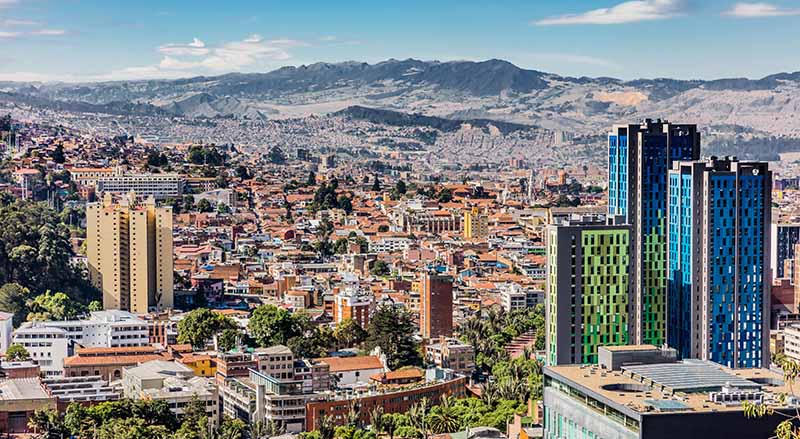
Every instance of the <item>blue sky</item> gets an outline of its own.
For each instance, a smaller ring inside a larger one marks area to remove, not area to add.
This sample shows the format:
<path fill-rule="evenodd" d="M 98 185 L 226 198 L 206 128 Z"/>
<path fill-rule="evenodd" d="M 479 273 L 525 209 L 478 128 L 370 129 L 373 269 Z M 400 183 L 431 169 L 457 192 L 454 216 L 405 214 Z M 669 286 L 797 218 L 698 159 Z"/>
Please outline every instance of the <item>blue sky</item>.
<path fill-rule="evenodd" d="M 611 76 L 625 79 L 661 77 L 691 78 L 758 77 L 777 72 L 800 70 L 800 0 L 766 0 L 762 2 L 741 2 L 726 0 L 560 0 L 495 0 L 490 2 L 471 0 L 377 0 L 367 1 L 333 0 L 183 1 L 117 0 L 0 0 L 0 80 L 62 80 L 71 81 L 176 77 L 271 70 L 280 66 L 352 60 L 374 62 L 387 59 L 462 60 L 506 59 L 522 67 L 568 75 Z"/>

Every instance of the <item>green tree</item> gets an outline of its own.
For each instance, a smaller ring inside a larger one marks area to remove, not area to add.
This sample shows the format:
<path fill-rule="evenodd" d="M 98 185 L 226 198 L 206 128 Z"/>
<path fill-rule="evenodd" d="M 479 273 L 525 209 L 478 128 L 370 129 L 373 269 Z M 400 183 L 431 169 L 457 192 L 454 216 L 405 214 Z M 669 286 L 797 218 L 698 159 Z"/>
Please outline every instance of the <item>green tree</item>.
<path fill-rule="evenodd" d="M 48 290 L 43 294 L 36 297 L 32 302 L 28 316 L 28 321 L 65 320 L 74 320 L 81 310 L 80 305 L 71 300 L 69 296 L 62 292 L 52 293 Z"/>
<path fill-rule="evenodd" d="M 385 276 L 391 273 L 388 264 L 384 260 L 378 259 L 375 263 L 370 271 L 371 274 L 375 276 Z"/>
<path fill-rule="evenodd" d="M 337 254 L 346 254 L 348 251 L 349 242 L 347 238 L 340 238 L 335 241 L 335 242 L 333 246 L 333 251 Z"/>
<path fill-rule="evenodd" d="M 374 175 L 373 183 L 372 186 L 371 190 L 374 192 L 380 192 L 381 190 L 381 185 L 379 179 L 377 175 Z"/>
<path fill-rule="evenodd" d="M 61 439 L 66 437 L 66 431 L 58 412 L 50 407 L 36 410 L 32 416 L 28 420 L 28 426 L 40 439 Z"/>
<path fill-rule="evenodd" d="M 405 366 L 416 366 L 422 363 L 417 344 L 414 338 L 417 329 L 412 315 L 408 312 L 389 305 L 381 305 L 370 319 L 366 344 L 367 350 L 371 350 L 378 346 L 386 356 L 389 368 L 393 370 Z"/>
<path fill-rule="evenodd" d="M 293 337 L 304 335 L 304 323 L 296 316 L 286 310 L 273 305 L 267 304 L 258 307 L 252 314 L 249 320 L 248 326 L 249 332 L 257 344 L 262 347 L 267 347 L 279 344 L 285 344 Z"/>
<path fill-rule="evenodd" d="M 213 211 L 213 207 L 210 202 L 206 199 L 201 199 L 196 205 L 197 210 L 202 213 L 208 213 Z"/>
<path fill-rule="evenodd" d="M 442 395 L 439 406 L 432 408 L 429 418 L 429 427 L 432 432 L 437 434 L 452 433 L 459 431 L 461 424 L 453 406 L 453 398 L 447 395 Z"/>
<path fill-rule="evenodd" d="M 309 174 L 306 181 L 306 185 L 309 186 L 315 186 L 316 184 L 316 173 L 315 175 L 314 171 L 309 171 Z"/>
<path fill-rule="evenodd" d="M 437 198 L 440 203 L 447 203 L 452 201 L 453 197 L 452 190 L 448 188 L 444 188 L 438 193 Z"/>
<path fill-rule="evenodd" d="M 275 146 L 270 149 L 268 156 L 269 163 L 281 165 L 286 163 L 287 159 L 286 155 L 280 147 Z"/>
<path fill-rule="evenodd" d="M 28 311 L 26 303 L 30 295 L 29 290 L 16 283 L 9 283 L 0 287 L 0 311 L 13 314 L 13 324 L 16 328 L 26 318 Z"/>
<path fill-rule="evenodd" d="M 133 418 L 119 418 L 103 423 L 97 431 L 97 439 L 166 439 L 171 437 L 172 433 L 167 430 L 164 426 L 158 425 L 148 425 L 144 419 L 132 417 Z"/>
<path fill-rule="evenodd" d="M 25 347 L 19 344 L 12 344 L 7 350 L 6 355 L 6 359 L 10 361 L 25 361 L 30 360 L 31 357 L 30 354 Z"/>
<path fill-rule="evenodd" d="M 227 329 L 237 329 L 236 323 L 229 318 L 205 308 L 199 308 L 192 311 L 178 323 L 178 343 L 190 343 L 194 348 L 202 348 L 207 341 L 217 334 Z"/>
<path fill-rule="evenodd" d="M 228 352 L 233 350 L 237 348 L 244 336 L 238 329 L 224 329 L 218 336 L 217 341 L 218 347 L 221 351 Z"/>
<path fill-rule="evenodd" d="M 365 341 L 368 335 L 366 331 L 353 319 L 345 319 L 338 323 L 333 331 L 336 342 L 340 347 L 350 348 L 359 345 Z"/>
<path fill-rule="evenodd" d="M 56 145 L 56 146 L 52 155 L 52 158 L 55 163 L 61 164 L 65 163 L 66 159 L 65 157 L 63 145 L 61 144 Z"/>
<path fill-rule="evenodd" d="M 88 306 L 88 309 L 90 312 L 101 311 L 103 310 L 103 306 L 101 302 L 97 300 L 93 300 L 95 301 L 90 302 Z"/>

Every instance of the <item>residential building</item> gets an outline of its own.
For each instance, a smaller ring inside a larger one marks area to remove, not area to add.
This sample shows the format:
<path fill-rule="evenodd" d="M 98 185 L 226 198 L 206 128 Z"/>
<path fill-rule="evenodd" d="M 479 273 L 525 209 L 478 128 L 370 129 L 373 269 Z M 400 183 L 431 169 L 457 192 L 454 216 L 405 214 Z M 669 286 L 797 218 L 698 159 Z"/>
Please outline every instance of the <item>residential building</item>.
<path fill-rule="evenodd" d="M 257 361 L 257 370 L 262 373 L 269 375 L 278 380 L 287 381 L 291 381 L 295 380 L 294 372 L 295 368 L 295 360 L 293 352 L 287 347 L 282 345 L 278 345 L 267 348 L 259 348 L 255 350 L 254 355 Z"/>
<path fill-rule="evenodd" d="M 454 338 L 440 337 L 437 343 L 432 343 L 425 346 L 426 361 L 440 368 L 447 369 L 451 369 L 458 374 L 466 376 L 471 376 L 475 371 L 475 354 L 474 349 L 471 345 L 465 344 Z"/>
<path fill-rule="evenodd" d="M 150 346 L 136 347 L 96 348 L 76 348 L 75 355 L 64 359 L 64 377 L 76 377 L 97 376 L 107 381 L 115 381 L 122 378 L 123 370 L 128 367 L 155 360 L 165 360 L 171 357 L 158 348 Z"/>
<path fill-rule="evenodd" d="M 488 238 L 489 232 L 488 226 L 489 224 L 489 219 L 487 214 L 481 212 L 477 207 L 473 207 L 473 208 L 464 212 L 463 231 L 464 238 L 470 240 L 484 240 Z"/>
<path fill-rule="evenodd" d="M 625 223 L 631 225 L 631 241 L 630 266 L 631 288 L 629 330 L 632 342 L 660 345 L 666 341 L 667 233 L 667 173 L 675 161 L 700 159 L 700 135 L 695 125 L 673 124 L 666 121 L 647 119 L 641 124 L 615 126 L 608 137 L 609 161 L 608 214 L 612 216 L 622 216 Z"/>
<path fill-rule="evenodd" d="M 800 364 L 800 324 L 791 324 L 786 326 L 783 331 L 775 331 L 782 334 L 783 336 L 782 345 L 782 353 L 788 358 Z"/>
<path fill-rule="evenodd" d="M 429 272 L 421 274 L 420 291 L 420 333 L 423 338 L 428 339 L 437 338 L 441 336 L 452 336 L 453 330 L 453 277 L 446 275 L 441 275 Z"/>
<path fill-rule="evenodd" d="M 369 324 L 370 317 L 375 307 L 374 297 L 371 292 L 362 290 L 356 287 L 347 287 L 334 295 L 334 300 L 333 319 L 335 323 L 340 323 L 345 320 L 350 319 L 354 320 L 363 329 L 367 329 Z"/>
<path fill-rule="evenodd" d="M 623 345 L 629 343 L 629 268 L 630 226 L 599 222 L 598 218 L 587 217 L 548 226 L 546 233 L 547 244 L 546 319 L 546 360 L 549 365 L 597 363 L 597 346 L 610 345 Z"/>
<path fill-rule="evenodd" d="M 710 361 L 696 360 L 677 361 L 675 351 L 640 345 L 601 349 L 598 365 L 573 365 L 545 366 L 544 371 L 544 439 L 584 438 L 655 439 L 702 437 L 706 439 L 757 439 L 774 436 L 775 429 L 781 421 L 796 414 L 797 398 L 790 397 L 783 404 L 779 395 L 791 393 L 789 386 L 778 373 L 765 369 L 730 369 Z M 786 405 L 776 413 L 754 418 L 744 415 L 743 402 L 761 404 L 767 402 Z"/>
<path fill-rule="evenodd" d="M 146 362 L 134 367 L 124 368 L 122 380 L 123 395 L 127 398 L 166 401 L 169 405 L 171 411 L 176 414 L 178 418 L 182 417 L 188 404 L 195 398 L 205 403 L 207 417 L 215 424 L 219 422 L 218 395 L 216 386 L 210 378 L 196 377 L 192 369 L 175 361 L 156 360 Z"/>
<path fill-rule="evenodd" d="M 97 183 L 97 180 L 101 178 L 112 177 L 116 172 L 114 168 L 82 168 L 74 167 L 69 169 L 70 177 L 70 181 L 74 182 L 78 185 L 83 186 L 90 186 L 95 187 Z"/>
<path fill-rule="evenodd" d="M 114 204 L 109 194 L 100 202 L 87 204 L 87 252 L 89 268 L 89 278 L 93 285 L 102 290 L 104 309 L 118 309 L 143 314 L 154 308 L 173 308 L 173 262 L 172 207 L 157 207 L 152 197 L 143 203 L 138 203 L 132 193 L 118 204 Z"/>
<path fill-rule="evenodd" d="M 0 312 L 0 353 L 5 353 L 8 348 L 11 344 L 13 335 L 13 314 L 5 312 Z"/>
<path fill-rule="evenodd" d="M 283 427 L 290 433 L 298 433 L 304 431 L 307 419 L 306 406 L 312 403 L 326 400 L 325 394 L 309 393 L 303 393 L 303 381 L 283 381 L 251 369 L 248 382 L 252 386 L 255 392 L 255 411 L 250 418 L 254 421 L 274 422 Z"/>
<path fill-rule="evenodd" d="M 29 433 L 28 421 L 37 410 L 48 409 L 55 410 L 57 406 L 57 399 L 48 393 L 40 379 L 36 378 L 0 379 L 0 431 L 4 434 L 20 434 Z"/>
<path fill-rule="evenodd" d="M 770 230 L 770 266 L 772 270 L 772 279 L 785 278 L 792 278 L 791 273 L 787 273 L 785 269 L 785 261 L 795 259 L 795 247 L 800 241 L 800 224 L 776 223 L 772 223 Z"/>
<path fill-rule="evenodd" d="M 667 333 L 669 345 L 677 349 L 681 357 L 708 360 L 734 368 L 767 366 L 769 355 L 768 343 L 770 315 L 769 232 L 771 213 L 771 173 L 766 162 L 741 162 L 733 158 L 717 159 L 713 157 L 707 161 L 677 162 L 669 173 L 669 290 L 668 294 L 669 316 Z"/>

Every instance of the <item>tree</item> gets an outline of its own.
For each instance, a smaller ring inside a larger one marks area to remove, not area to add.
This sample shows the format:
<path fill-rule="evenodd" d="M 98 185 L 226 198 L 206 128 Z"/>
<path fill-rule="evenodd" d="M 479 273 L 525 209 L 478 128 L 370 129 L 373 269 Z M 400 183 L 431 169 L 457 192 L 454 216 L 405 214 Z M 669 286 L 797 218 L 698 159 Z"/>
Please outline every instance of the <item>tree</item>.
<path fill-rule="evenodd" d="M 349 242 L 347 238 L 340 238 L 335 241 L 333 248 L 334 253 L 339 254 L 344 254 L 348 253 L 348 250 Z"/>
<path fill-rule="evenodd" d="M 206 342 L 216 334 L 228 329 L 237 329 L 236 323 L 228 317 L 205 308 L 199 308 L 192 311 L 178 323 L 178 343 L 190 343 L 195 348 L 202 348 Z"/>
<path fill-rule="evenodd" d="M 460 427 L 460 423 L 453 406 L 453 397 L 446 395 L 441 395 L 440 404 L 431 410 L 429 426 L 432 432 L 438 434 L 459 432 Z"/>
<path fill-rule="evenodd" d="M 238 165 L 235 172 L 240 179 L 245 180 L 252 179 L 252 175 L 250 172 L 248 168 L 243 165 Z"/>
<path fill-rule="evenodd" d="M 237 348 L 244 336 L 238 329 L 225 329 L 218 335 L 217 341 L 218 349 L 222 351 L 227 352 L 231 351 Z"/>
<path fill-rule="evenodd" d="M 88 306 L 88 310 L 91 312 L 102 311 L 103 307 L 102 302 L 101 302 L 97 300 L 90 302 Z"/>
<path fill-rule="evenodd" d="M 349 318 L 338 323 L 333 331 L 333 335 L 335 338 L 337 344 L 341 347 L 351 348 L 364 342 L 369 334 L 354 320 Z"/>
<path fill-rule="evenodd" d="M 32 416 L 28 419 L 28 426 L 40 439 L 60 439 L 65 437 L 65 428 L 58 412 L 50 407 L 36 410 Z"/>
<path fill-rule="evenodd" d="M 28 321 L 65 320 L 74 320 L 81 310 L 80 305 L 71 300 L 66 294 L 62 292 L 52 293 L 48 290 L 43 294 L 36 297 L 32 302 L 30 314 L 28 316 Z"/>
<path fill-rule="evenodd" d="M 315 175 L 314 171 L 309 171 L 309 174 L 306 181 L 306 185 L 309 186 L 315 186 L 316 184 L 316 173 Z"/>
<path fill-rule="evenodd" d="M 197 204 L 196 206 L 198 211 L 202 213 L 208 213 L 213 211 L 213 207 L 210 202 L 206 199 L 201 199 Z"/>
<path fill-rule="evenodd" d="M 381 305 L 370 319 L 366 343 L 367 351 L 379 347 L 386 356 L 389 368 L 394 370 L 400 367 L 421 365 L 422 361 L 414 337 L 416 330 L 416 326 L 412 315 L 408 312 L 389 305 Z"/>
<path fill-rule="evenodd" d="M 159 425 L 148 425 L 144 419 L 132 417 L 134 418 L 123 418 L 113 419 L 102 424 L 97 432 L 97 439 L 166 439 L 172 436 L 170 432 L 163 426 Z"/>
<path fill-rule="evenodd" d="M 373 183 L 371 188 L 373 192 L 380 192 L 381 190 L 381 185 L 377 175 L 374 175 Z"/>
<path fill-rule="evenodd" d="M 447 203 L 452 201 L 453 197 L 452 190 L 448 188 L 443 188 L 438 194 L 437 198 L 440 203 Z"/>
<path fill-rule="evenodd" d="M 353 208 L 351 199 L 348 196 L 344 195 L 340 195 L 337 199 L 337 205 L 340 209 L 344 210 L 345 213 L 349 215 L 351 213 L 352 213 Z"/>
<path fill-rule="evenodd" d="M 56 145 L 56 146 L 52 155 L 52 158 L 55 163 L 61 164 L 65 163 L 66 160 L 64 152 L 63 145 L 61 144 Z"/>
<path fill-rule="evenodd" d="M 12 344 L 7 350 L 6 355 L 6 359 L 13 362 L 16 361 L 27 361 L 31 358 L 30 354 L 25 347 L 19 344 Z"/>
<path fill-rule="evenodd" d="M 13 324 L 16 328 L 23 321 L 27 315 L 27 309 L 26 302 L 30 295 L 29 290 L 16 283 L 9 283 L 0 287 L 0 311 L 14 314 L 13 319 Z"/>
<path fill-rule="evenodd" d="M 398 180 L 394 188 L 397 193 L 401 195 L 406 194 L 407 190 L 407 188 L 406 183 L 402 180 Z"/>
<path fill-rule="evenodd" d="M 371 274 L 375 276 L 384 276 L 390 274 L 390 270 L 388 265 L 384 260 L 378 259 L 375 263 L 370 271 Z"/>
<path fill-rule="evenodd" d="M 258 345 L 262 347 L 267 347 L 279 344 L 286 344 L 289 339 L 304 334 L 304 323 L 298 318 L 286 310 L 273 305 L 267 304 L 258 307 L 252 314 L 248 324 L 250 334 Z"/>

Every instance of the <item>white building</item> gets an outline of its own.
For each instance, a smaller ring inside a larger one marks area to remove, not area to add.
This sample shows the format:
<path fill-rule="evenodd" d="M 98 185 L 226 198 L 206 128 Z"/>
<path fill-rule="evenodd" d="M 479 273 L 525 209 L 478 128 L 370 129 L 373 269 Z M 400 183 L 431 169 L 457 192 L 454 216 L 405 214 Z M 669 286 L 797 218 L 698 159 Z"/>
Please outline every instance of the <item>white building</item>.
<path fill-rule="evenodd" d="M 540 290 L 536 290 L 532 288 L 524 288 L 517 284 L 509 283 L 511 284 L 503 284 L 500 289 L 500 297 L 503 308 L 508 312 L 518 309 L 529 308 L 535 307 L 537 304 L 544 303 L 544 292 Z"/>
<path fill-rule="evenodd" d="M 103 194 L 108 193 L 122 195 L 135 192 L 137 196 L 147 198 L 151 196 L 157 199 L 174 198 L 182 197 L 185 181 L 184 177 L 178 174 L 123 174 L 119 173 L 112 176 L 98 178 L 96 182 L 96 190 L 98 194 Z"/>
<path fill-rule="evenodd" d="M 4 312 L 0 312 L 0 352 L 5 353 L 10 345 L 12 341 L 13 333 L 13 314 Z"/>
<path fill-rule="evenodd" d="M 74 342 L 70 339 L 66 330 L 62 328 L 46 326 L 39 322 L 26 323 L 14 332 L 12 343 L 22 345 L 31 354 L 31 359 L 39 365 L 43 374 L 48 377 L 63 375 L 64 359 L 73 354 Z"/>
<path fill-rule="evenodd" d="M 212 422 L 217 424 L 219 420 L 218 395 L 217 388 L 212 379 L 195 376 L 193 370 L 187 366 L 173 361 L 156 360 L 143 363 L 137 366 L 124 369 L 122 376 L 123 395 L 127 398 L 138 399 L 162 400 L 167 402 L 172 412 L 180 418 L 184 413 L 187 406 L 195 397 L 205 404 L 207 415 Z"/>
<path fill-rule="evenodd" d="M 406 234 L 383 234 L 376 239 L 369 242 L 369 251 L 372 253 L 392 253 L 405 251 L 409 248 L 411 241 Z"/>
<path fill-rule="evenodd" d="M 318 361 L 329 365 L 331 375 L 336 377 L 334 380 L 338 387 L 354 386 L 355 385 L 368 383 L 371 376 L 388 371 L 380 357 L 373 355 L 369 356 L 341 357 L 328 357 L 316 359 Z"/>
<path fill-rule="evenodd" d="M 37 325 L 64 329 L 69 339 L 84 347 L 112 347 L 145 346 L 150 345 L 148 323 L 130 312 L 117 310 L 91 312 L 88 319 L 64 321 L 51 321 L 37 322 Z M 26 322 L 23 327 L 32 324 Z"/>

